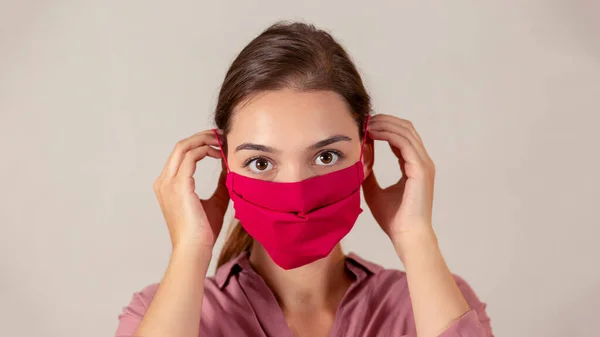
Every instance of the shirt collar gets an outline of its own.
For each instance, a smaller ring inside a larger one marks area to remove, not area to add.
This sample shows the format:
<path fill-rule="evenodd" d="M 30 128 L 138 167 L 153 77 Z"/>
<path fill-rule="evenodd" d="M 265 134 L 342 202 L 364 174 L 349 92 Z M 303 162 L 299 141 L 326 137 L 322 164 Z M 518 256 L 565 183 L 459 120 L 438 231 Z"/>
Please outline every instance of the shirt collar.
<path fill-rule="evenodd" d="M 360 257 L 354 252 L 350 252 L 346 258 L 346 266 L 349 270 L 353 272 L 355 276 L 359 279 L 359 274 L 361 274 L 359 270 L 356 270 L 357 267 L 363 270 L 363 274 L 365 272 L 370 275 L 376 274 L 384 269 L 382 266 L 366 260 Z"/>
<path fill-rule="evenodd" d="M 228 261 L 217 269 L 215 275 L 215 281 L 221 290 L 227 283 L 231 275 L 235 274 L 241 270 L 243 265 L 251 268 L 248 259 L 249 251 L 244 251 Z"/>
<path fill-rule="evenodd" d="M 248 260 L 249 252 L 246 251 L 239 254 L 218 268 L 215 274 L 215 280 L 220 289 L 223 289 L 231 276 L 237 274 L 239 271 L 244 270 L 248 272 L 255 273 Z M 370 275 L 376 274 L 384 269 L 383 267 L 367 260 L 363 259 L 353 252 L 350 252 L 346 257 L 346 268 L 355 276 L 356 280 L 360 282 Z"/>

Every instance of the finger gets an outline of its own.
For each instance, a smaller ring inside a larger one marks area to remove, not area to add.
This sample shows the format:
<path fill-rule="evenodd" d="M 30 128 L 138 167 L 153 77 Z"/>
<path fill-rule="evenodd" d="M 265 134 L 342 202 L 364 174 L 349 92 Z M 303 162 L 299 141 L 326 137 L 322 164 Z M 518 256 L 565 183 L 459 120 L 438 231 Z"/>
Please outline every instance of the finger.
<path fill-rule="evenodd" d="M 398 159 L 401 170 L 403 176 L 405 176 L 405 173 L 406 161 L 401 155 Z M 390 142 L 389 145 L 390 147 L 393 151 L 393 146 Z"/>
<path fill-rule="evenodd" d="M 370 130 L 369 132 L 372 137 L 377 140 L 387 141 L 390 145 L 399 150 L 402 158 L 399 158 L 399 160 L 403 159 L 407 163 L 414 164 L 418 164 L 421 162 L 421 158 L 409 140 L 405 137 L 396 133 L 388 131 Z"/>
<path fill-rule="evenodd" d="M 174 156 L 175 149 L 170 153 L 170 154 L 162 170 L 160 175 L 161 179 L 163 179 L 167 177 L 167 171 L 169 170 L 170 164 Z M 175 148 L 176 148 L 178 144 L 182 143 L 186 140 L 200 135 L 206 133 L 206 130 L 201 132 L 196 133 L 185 139 L 181 140 L 176 144 Z"/>
<path fill-rule="evenodd" d="M 411 121 L 394 116 L 384 114 L 380 114 L 375 116 L 371 121 L 380 122 L 388 122 L 388 123 L 404 127 L 410 130 L 412 134 L 419 142 L 423 143 L 421 138 L 419 134 Z"/>
<path fill-rule="evenodd" d="M 415 137 L 417 139 L 421 140 L 421 138 L 419 134 L 411 121 L 409 120 L 394 116 L 385 114 L 379 114 L 370 119 L 370 121 L 383 121 L 391 123 L 396 125 L 400 125 L 405 127 L 411 130 L 411 132 Z"/>
<path fill-rule="evenodd" d="M 196 134 L 177 143 L 166 164 L 162 175 L 167 178 L 173 178 L 177 173 L 184 157 L 189 150 L 207 145 L 218 147 L 218 141 L 210 129 Z"/>
<path fill-rule="evenodd" d="M 423 160 L 427 159 L 429 156 L 425 148 L 422 143 L 408 127 L 400 123 L 394 123 L 387 121 L 380 120 L 376 121 L 369 125 L 369 129 L 376 131 L 387 131 L 395 133 L 408 139 L 419 155 Z"/>
<path fill-rule="evenodd" d="M 187 151 L 176 175 L 177 178 L 185 178 L 192 177 L 196 170 L 197 162 L 207 156 L 209 156 L 217 159 L 221 159 L 221 152 L 211 146 L 205 145 L 206 146 L 197 147 Z"/>

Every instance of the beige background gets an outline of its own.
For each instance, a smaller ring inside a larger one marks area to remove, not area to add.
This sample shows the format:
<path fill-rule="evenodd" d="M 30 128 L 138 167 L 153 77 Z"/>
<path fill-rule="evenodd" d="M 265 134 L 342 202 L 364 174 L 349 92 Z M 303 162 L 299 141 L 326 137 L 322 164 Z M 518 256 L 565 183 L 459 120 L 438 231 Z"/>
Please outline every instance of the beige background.
<path fill-rule="evenodd" d="M 413 120 L 438 166 L 435 213 L 435 225 L 445 256 L 453 272 L 463 276 L 487 304 L 497 337 L 597 336 L 600 295 L 600 223 L 598 219 L 600 92 L 600 3 L 596 1 L 378 1 L 174 1 L 1 1 L 0 8 L 0 330 L 4 336 L 112 336 L 119 312 L 136 290 L 160 280 L 168 261 L 171 243 L 151 187 L 176 141 L 211 125 L 211 115 L 223 74 L 241 47 L 277 19 L 303 19 L 331 31 L 347 48 L 361 70 L 377 111 Z M 363 213 L 344 247 L 389 267 L 402 268 L 390 245 L 368 212 Z M 378 147 L 377 172 L 389 183 L 399 176 L 392 154 L 384 145 Z M 199 194 L 206 195 L 213 186 L 219 167 L 213 160 L 201 163 L 197 175 Z"/>

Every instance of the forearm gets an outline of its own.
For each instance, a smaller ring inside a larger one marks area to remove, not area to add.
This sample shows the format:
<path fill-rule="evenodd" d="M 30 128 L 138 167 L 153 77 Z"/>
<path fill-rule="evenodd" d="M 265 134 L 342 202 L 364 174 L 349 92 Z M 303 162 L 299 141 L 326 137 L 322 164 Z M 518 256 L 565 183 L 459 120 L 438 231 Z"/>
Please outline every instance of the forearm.
<path fill-rule="evenodd" d="M 419 337 L 434 337 L 439 335 L 447 329 L 455 321 L 468 311 L 469 307 L 446 264 L 439 248 L 436 236 L 432 230 L 425 230 L 417 233 L 410 233 L 394 243 L 397 252 L 405 265 L 417 331 Z"/>
<path fill-rule="evenodd" d="M 135 336 L 154 337 L 198 337 L 201 311 L 204 292 L 204 281 L 213 252 L 209 248 L 201 250 L 189 247 L 174 249 L 166 272 L 150 305 L 140 325 L 136 331 Z"/>

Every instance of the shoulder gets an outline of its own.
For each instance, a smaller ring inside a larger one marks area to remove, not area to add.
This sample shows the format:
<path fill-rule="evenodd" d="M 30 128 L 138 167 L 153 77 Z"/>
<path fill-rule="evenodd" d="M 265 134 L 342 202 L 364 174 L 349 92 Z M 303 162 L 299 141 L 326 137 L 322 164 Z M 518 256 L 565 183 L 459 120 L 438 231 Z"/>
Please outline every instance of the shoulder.
<path fill-rule="evenodd" d="M 160 284 L 156 283 L 147 286 L 138 291 L 133 293 L 129 302 L 122 310 L 118 317 L 119 322 L 117 327 L 116 336 L 132 336 L 143 318 Z"/>
<path fill-rule="evenodd" d="M 140 308 L 146 308 L 149 306 L 157 291 L 160 283 L 155 283 L 144 287 L 136 292 L 133 293 L 130 305 L 132 304 Z"/>
<path fill-rule="evenodd" d="M 129 304 L 123 308 L 123 312 L 121 315 L 134 312 L 144 314 L 151 303 L 159 287 L 160 283 L 154 283 L 144 287 L 140 290 L 133 293 Z M 205 278 L 204 287 L 204 295 L 209 299 L 214 298 L 216 294 L 220 294 L 221 292 L 214 276 Z"/>
<path fill-rule="evenodd" d="M 355 255 L 351 255 L 353 265 L 362 268 L 354 275 L 359 275 L 359 282 L 351 295 L 353 299 L 350 310 L 363 318 L 366 331 L 376 330 L 393 331 L 400 331 L 405 334 L 416 335 L 416 328 L 414 324 L 414 314 L 409 289 L 407 274 L 403 271 L 395 269 L 388 269 L 368 261 L 359 258 Z M 476 318 L 482 326 L 489 327 L 489 319 L 485 310 L 486 304 L 481 302 L 470 285 L 460 276 L 453 274 L 454 280 L 470 307 L 476 314 Z M 360 277 L 361 271 L 366 271 L 366 276 Z"/>
<path fill-rule="evenodd" d="M 474 309 L 478 311 L 483 311 L 487 305 L 481 301 L 476 293 L 469 283 L 460 276 L 453 274 L 455 281 L 461 292 L 465 298 L 471 309 Z"/>
<path fill-rule="evenodd" d="M 349 256 L 354 264 L 358 265 L 368 272 L 368 277 L 364 280 L 364 284 L 361 291 L 371 299 L 378 302 L 388 300 L 395 303 L 395 306 L 401 308 L 411 308 L 408 280 L 406 272 L 396 269 L 389 269 L 361 258 L 354 254 L 350 254 Z M 472 309 L 483 310 L 485 306 L 480 300 L 471 286 L 464 278 L 456 274 L 452 274 L 455 281 L 469 305 Z"/>
<path fill-rule="evenodd" d="M 373 293 L 383 295 L 388 294 L 396 298 L 400 297 L 410 302 L 408 280 L 406 272 L 394 269 L 383 269 L 372 276 L 370 280 L 369 279 L 370 286 L 374 288 Z M 471 286 L 464 278 L 456 274 L 452 274 L 455 281 L 461 292 L 472 309 L 478 309 L 482 306 L 486 306 L 480 300 Z"/>
<path fill-rule="evenodd" d="M 144 317 L 158 290 L 160 283 L 153 283 L 142 288 L 132 294 L 128 304 L 123 307 L 118 317 L 118 324 L 116 336 L 132 336 Z M 204 296 L 202 312 L 204 316 L 204 312 L 208 312 L 208 316 L 219 316 L 215 315 L 226 301 L 222 296 L 214 277 L 206 277 L 204 285 Z"/>

